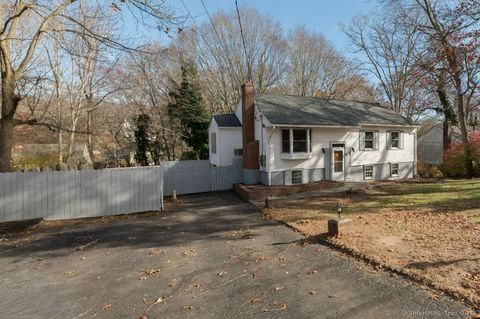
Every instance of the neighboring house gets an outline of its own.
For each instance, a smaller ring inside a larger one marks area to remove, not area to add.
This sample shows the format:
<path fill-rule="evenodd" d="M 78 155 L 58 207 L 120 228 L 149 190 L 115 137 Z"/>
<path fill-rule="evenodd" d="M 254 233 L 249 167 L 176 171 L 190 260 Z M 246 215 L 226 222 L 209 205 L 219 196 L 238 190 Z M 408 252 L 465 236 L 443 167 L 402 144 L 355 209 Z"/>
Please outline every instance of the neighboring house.
<path fill-rule="evenodd" d="M 418 139 L 418 160 L 426 164 L 439 165 L 443 164 L 443 124 L 440 123 L 431 127 L 428 131 L 421 135 Z M 459 127 L 452 127 L 450 134 L 450 138 L 452 143 L 457 143 L 461 142 L 461 135 Z M 471 127 L 470 130 L 474 130 Z"/>
<path fill-rule="evenodd" d="M 243 156 L 242 135 L 242 125 L 235 114 L 219 114 L 217 115 L 213 115 L 209 126 L 209 135 L 210 163 L 217 166 L 228 166 L 232 165 L 234 158 Z"/>
<path fill-rule="evenodd" d="M 235 149 L 242 143 L 244 184 L 254 184 L 260 182 L 267 185 L 284 185 L 305 183 L 323 180 L 352 181 L 410 178 L 416 176 L 416 133 L 418 127 L 408 119 L 376 103 L 372 103 L 274 94 L 255 94 L 252 83 L 248 81 L 242 88 L 242 98 L 234 114 L 223 115 L 230 123 L 238 121 L 242 126 L 240 130 L 237 123 L 234 129 L 219 125 L 220 117 L 215 115 L 210 126 L 210 160 L 212 164 L 225 166 L 232 165 L 231 159 Z"/>

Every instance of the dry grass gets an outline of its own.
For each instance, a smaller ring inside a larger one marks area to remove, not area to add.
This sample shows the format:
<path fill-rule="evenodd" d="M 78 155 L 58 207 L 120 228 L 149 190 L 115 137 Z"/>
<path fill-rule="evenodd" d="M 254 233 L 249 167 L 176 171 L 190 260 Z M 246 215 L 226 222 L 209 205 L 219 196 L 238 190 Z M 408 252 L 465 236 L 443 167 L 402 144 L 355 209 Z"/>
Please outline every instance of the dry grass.
<path fill-rule="evenodd" d="M 287 202 L 282 208 L 264 209 L 264 215 L 269 218 L 285 222 L 309 236 L 317 236 L 327 233 L 327 219 L 336 217 L 335 208 L 337 202 L 344 206 L 343 215 L 354 220 L 349 232 L 331 240 L 338 244 L 344 245 L 365 255 L 369 255 L 395 268 L 401 268 L 414 275 L 421 276 L 424 280 L 461 297 L 465 297 L 480 307 L 480 179 L 479 180 L 455 181 L 435 184 L 389 183 L 376 184 L 364 191 L 319 198 L 312 198 Z"/>

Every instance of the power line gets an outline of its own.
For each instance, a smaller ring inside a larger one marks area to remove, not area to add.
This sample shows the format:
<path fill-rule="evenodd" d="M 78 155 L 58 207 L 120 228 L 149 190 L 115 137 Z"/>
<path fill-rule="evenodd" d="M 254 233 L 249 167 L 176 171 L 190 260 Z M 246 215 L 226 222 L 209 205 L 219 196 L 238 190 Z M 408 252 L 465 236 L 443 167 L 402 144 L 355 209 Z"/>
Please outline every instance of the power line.
<path fill-rule="evenodd" d="M 238 20 L 240 28 L 241 36 L 244 50 L 245 58 L 247 66 L 247 69 L 249 80 L 252 80 L 252 72 L 250 62 L 248 58 L 248 56 L 246 46 L 243 30 L 240 14 L 238 6 L 238 2 L 239 1 L 235 0 L 235 4 L 237 13 Z M 201 0 L 202 2 L 203 4 L 203 0 Z"/>
<path fill-rule="evenodd" d="M 207 15 L 218 40 L 225 54 L 228 63 L 232 69 L 232 70 L 236 70 L 231 60 L 231 58 L 223 42 L 220 37 L 220 36 L 210 15 L 205 5 L 203 0 L 201 0 L 204 9 Z M 197 30 L 200 30 L 195 20 L 184 2 L 184 0 L 181 0 L 182 3 L 188 14 L 190 18 L 194 24 Z M 219 63 L 218 58 L 215 56 L 214 51 L 208 42 L 205 38 L 203 34 L 203 32 L 199 31 L 200 36 L 202 37 L 205 42 L 205 43 L 214 55 L 214 59 Z M 239 77 L 235 71 L 234 73 L 239 81 L 240 81 Z M 223 78 L 223 73 L 222 76 Z"/>

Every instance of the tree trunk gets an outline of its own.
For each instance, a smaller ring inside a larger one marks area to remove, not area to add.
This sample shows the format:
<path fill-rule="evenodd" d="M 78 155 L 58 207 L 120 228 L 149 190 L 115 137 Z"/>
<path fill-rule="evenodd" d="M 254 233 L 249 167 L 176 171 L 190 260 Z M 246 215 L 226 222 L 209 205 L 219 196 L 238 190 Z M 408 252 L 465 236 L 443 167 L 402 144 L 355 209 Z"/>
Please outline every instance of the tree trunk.
<path fill-rule="evenodd" d="M 12 149 L 13 143 L 14 123 L 13 118 L 20 100 L 19 96 L 15 94 L 15 82 L 14 78 L 4 77 L 2 80 L 2 97 L 1 101 L 2 105 L 2 112 L 0 122 L 0 172 L 8 172 L 12 170 Z"/>
<path fill-rule="evenodd" d="M 88 150 L 91 161 L 94 162 L 93 145 L 94 141 L 93 140 L 93 135 L 92 131 L 93 127 L 92 120 L 92 112 L 91 110 L 87 110 L 87 130 L 88 134 L 87 138 L 88 142 Z"/>
<path fill-rule="evenodd" d="M 466 174 L 468 178 L 473 178 L 473 171 L 472 152 L 471 148 L 468 143 L 469 141 L 468 137 L 468 133 L 465 116 L 464 103 L 464 95 L 461 91 L 461 86 L 457 88 L 457 109 L 459 120 L 461 134 L 462 142 L 464 145 L 464 150 L 465 164 Z"/>

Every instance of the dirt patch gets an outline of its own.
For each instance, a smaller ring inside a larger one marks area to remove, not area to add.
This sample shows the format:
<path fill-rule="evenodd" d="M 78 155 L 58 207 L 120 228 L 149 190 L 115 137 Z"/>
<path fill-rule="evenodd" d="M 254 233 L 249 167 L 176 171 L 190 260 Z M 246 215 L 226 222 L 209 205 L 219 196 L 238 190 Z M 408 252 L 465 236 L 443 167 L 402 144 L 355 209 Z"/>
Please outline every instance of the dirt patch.
<path fill-rule="evenodd" d="M 426 202 L 422 199 L 418 201 L 412 200 L 414 194 L 419 194 L 432 200 L 438 197 L 437 193 L 429 195 L 430 188 L 422 188 L 410 187 L 410 192 L 397 186 L 387 187 L 382 186 L 345 196 L 335 197 L 313 198 L 289 202 L 283 208 L 264 209 L 264 217 L 282 221 L 312 238 L 319 237 L 326 238 L 327 228 L 327 220 L 336 216 L 335 206 L 338 202 L 345 207 L 343 214 L 354 220 L 349 231 L 335 238 L 328 238 L 332 243 L 347 247 L 364 255 L 370 256 L 395 269 L 401 269 L 411 275 L 423 278 L 424 283 L 431 284 L 480 307 L 480 205 L 470 198 L 462 200 L 458 199 L 458 209 L 451 208 L 448 202 L 451 194 L 443 191 L 441 205 Z"/>
<path fill-rule="evenodd" d="M 234 191 L 241 197 L 246 200 L 261 200 L 271 196 L 275 196 L 288 195 L 306 192 L 315 191 L 339 187 L 343 186 L 343 183 L 339 182 L 331 181 L 320 181 L 306 184 L 290 185 L 266 186 L 268 185 L 258 184 L 253 185 L 235 184 L 234 187 Z"/>

